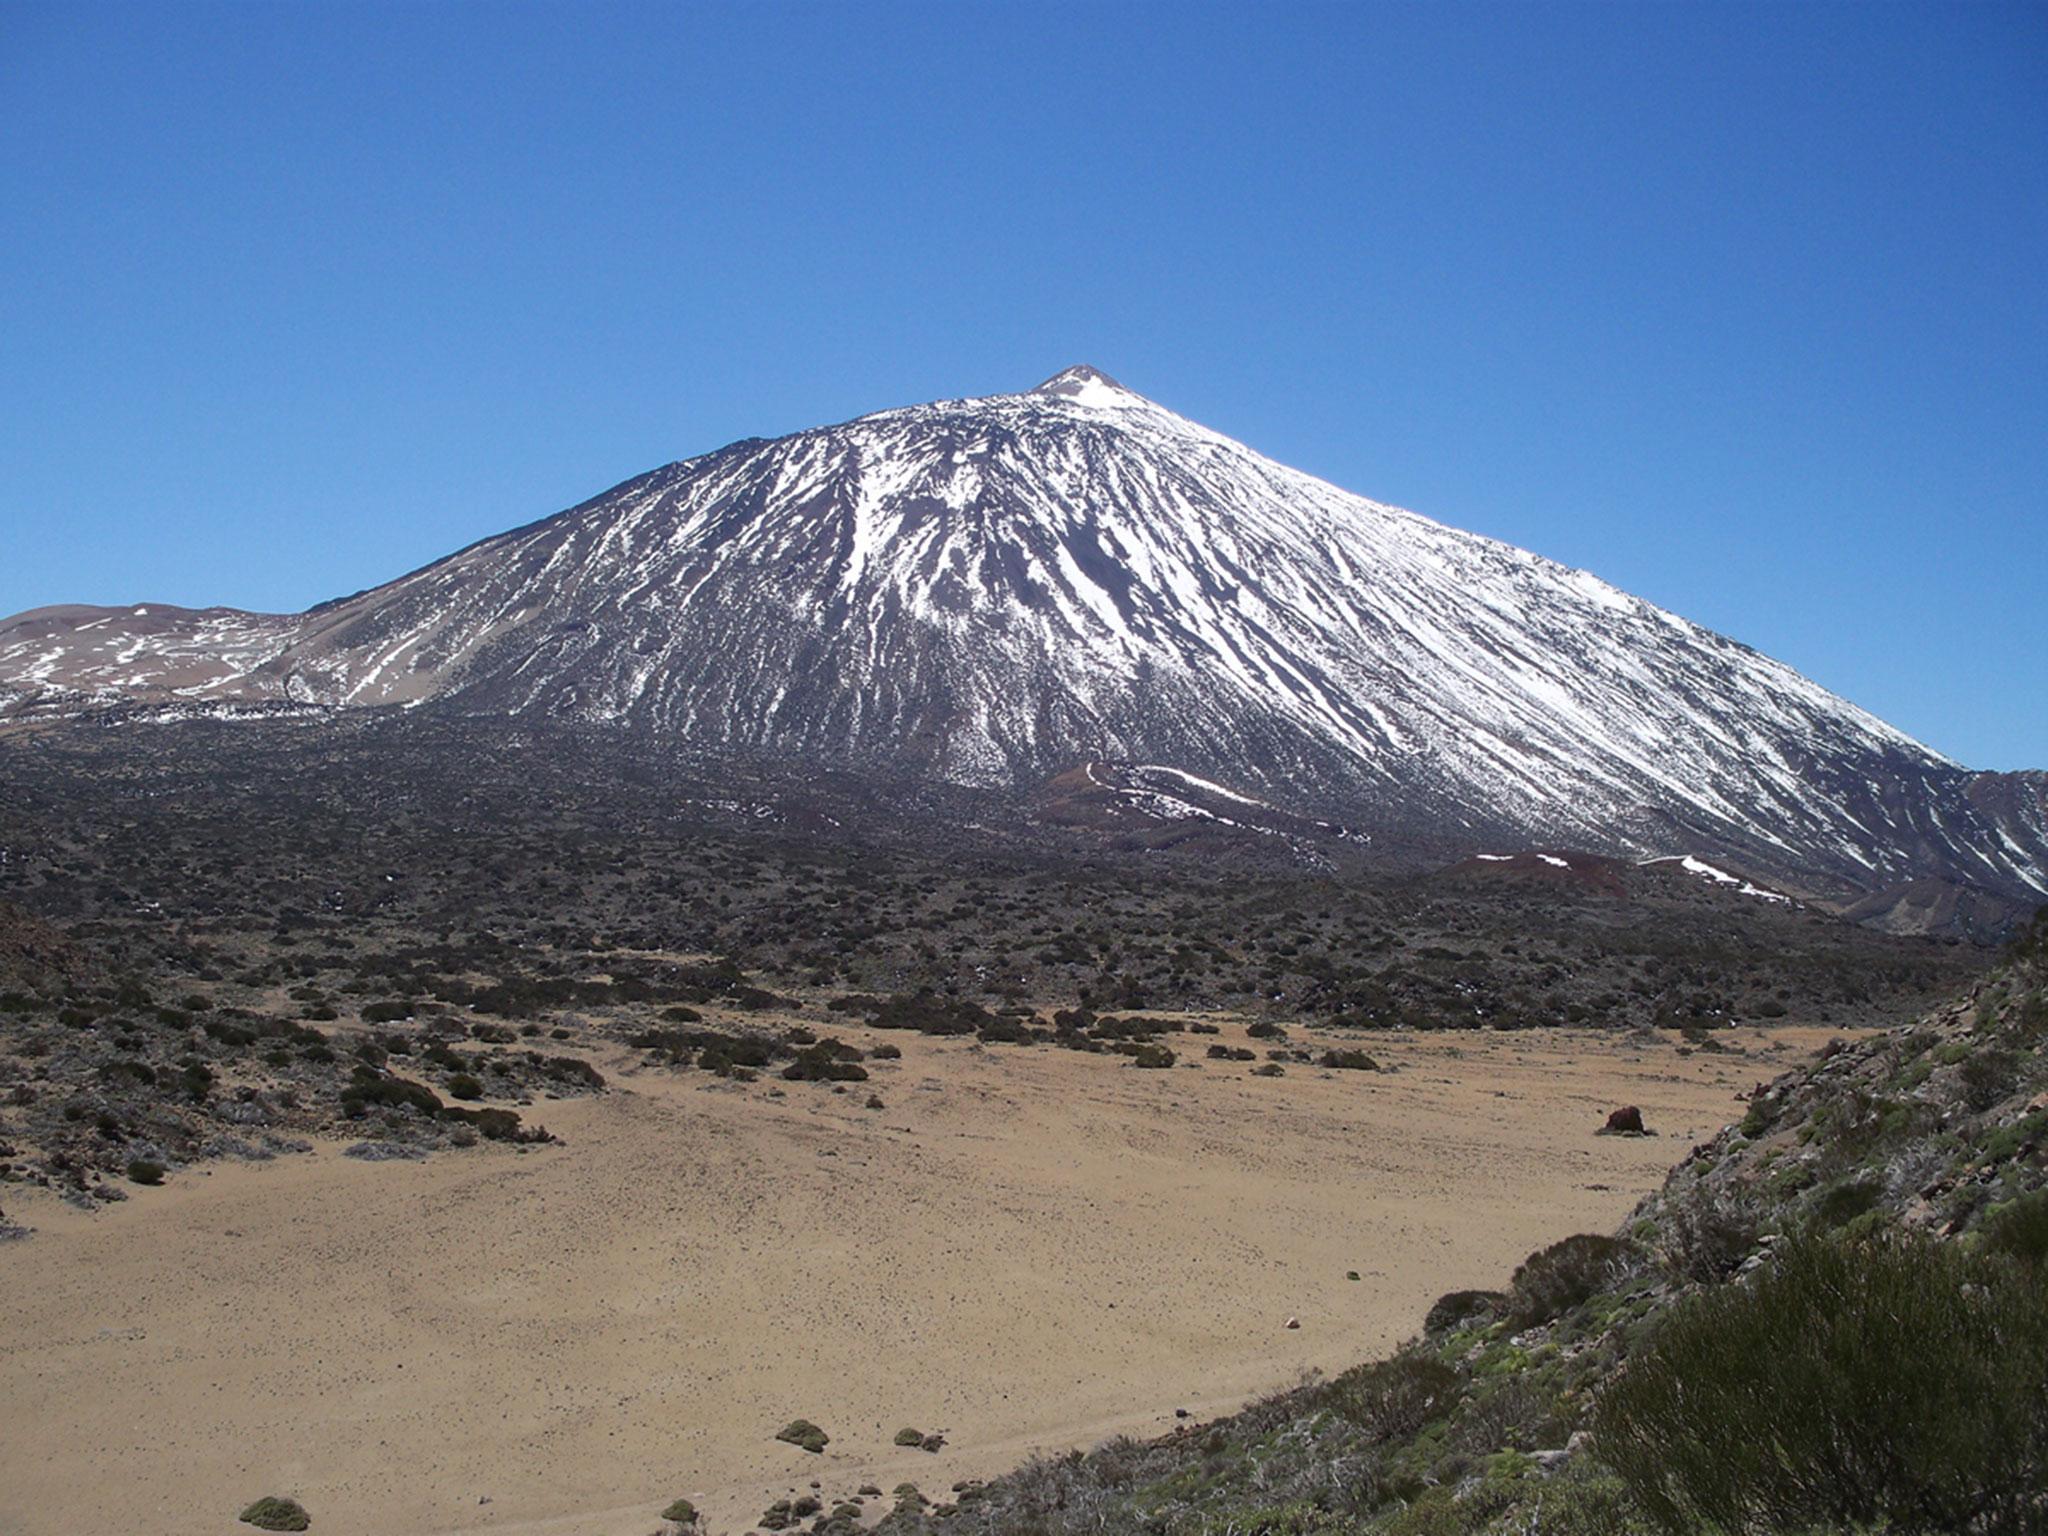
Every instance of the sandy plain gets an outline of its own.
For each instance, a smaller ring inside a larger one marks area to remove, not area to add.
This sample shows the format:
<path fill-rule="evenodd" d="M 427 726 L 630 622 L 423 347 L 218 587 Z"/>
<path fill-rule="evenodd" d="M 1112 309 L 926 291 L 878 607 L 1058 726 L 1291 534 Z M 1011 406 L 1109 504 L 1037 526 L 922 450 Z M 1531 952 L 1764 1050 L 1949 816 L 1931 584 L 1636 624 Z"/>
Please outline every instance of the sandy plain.
<path fill-rule="evenodd" d="M 1408 1337 L 1442 1291 L 1503 1284 L 1521 1256 L 1569 1232 L 1612 1229 L 1691 1144 L 1741 1112 L 1737 1096 L 1818 1043 L 1811 1032 L 1743 1033 L 1743 1055 L 1679 1054 L 1672 1045 L 1587 1032 L 1376 1037 L 1362 1042 L 1391 1072 L 1329 1072 L 1294 1064 L 1277 1080 L 1219 1061 L 1137 1071 L 1118 1057 L 849 1031 L 856 1044 L 892 1039 L 905 1053 L 841 1095 L 820 1084 L 733 1084 L 598 1053 L 612 1091 L 528 1110 L 566 1144 L 524 1152 L 490 1145 L 414 1163 L 351 1161 L 336 1142 L 304 1157 L 192 1169 L 99 1214 L 10 1195 L 9 1214 L 37 1230 L 0 1253 L 0 1533 L 54 1536 L 101 1529 L 228 1534 L 243 1503 L 265 1492 L 298 1496 L 324 1536 L 410 1536 L 462 1532 L 645 1536 L 668 1500 L 687 1494 L 717 1533 L 745 1530 L 770 1500 L 819 1482 L 826 1498 L 913 1480 L 931 1495 L 1044 1452 L 1172 1429 L 1177 1408 L 1207 1418 L 1314 1371 L 1342 1370 Z M 1609 1108 L 1639 1103 L 1657 1138 L 1595 1137 Z M 771 1438 L 799 1415 L 833 1436 L 820 1456 Z M 946 1435 L 937 1455 L 890 1444 L 903 1425 Z"/>

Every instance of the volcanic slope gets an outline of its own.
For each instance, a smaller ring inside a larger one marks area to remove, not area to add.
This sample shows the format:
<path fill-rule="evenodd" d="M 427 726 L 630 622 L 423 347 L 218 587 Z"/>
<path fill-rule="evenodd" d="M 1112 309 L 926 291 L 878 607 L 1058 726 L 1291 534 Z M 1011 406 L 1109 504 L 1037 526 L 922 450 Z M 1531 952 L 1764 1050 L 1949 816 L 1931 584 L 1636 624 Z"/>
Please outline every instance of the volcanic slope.
<path fill-rule="evenodd" d="M 1916 879 L 1971 883 L 2028 904 L 2048 893 L 2048 774 L 1973 774 L 1778 663 L 1572 568 L 1336 489 L 1178 416 L 1086 367 L 1021 394 L 914 405 L 770 441 L 749 440 L 650 472 L 556 516 L 484 541 L 388 585 L 293 616 L 162 607 L 39 609 L 0 624 L 0 715 L 62 714 L 121 700 L 184 707 L 429 705 L 471 713 L 630 721 L 702 746 L 903 769 L 966 782 L 1028 784 L 1089 760 L 1164 764 L 1383 831 L 1428 832 L 1463 846 L 1561 844 L 1643 854 L 1704 851 L 1820 894 L 1867 895 Z"/>

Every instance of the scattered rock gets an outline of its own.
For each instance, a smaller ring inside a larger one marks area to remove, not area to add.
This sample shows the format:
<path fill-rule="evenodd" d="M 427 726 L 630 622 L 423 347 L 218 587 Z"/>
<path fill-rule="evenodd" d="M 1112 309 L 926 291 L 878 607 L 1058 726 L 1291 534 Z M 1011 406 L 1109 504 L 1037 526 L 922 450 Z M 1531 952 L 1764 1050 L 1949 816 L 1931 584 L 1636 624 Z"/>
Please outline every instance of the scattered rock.
<path fill-rule="evenodd" d="M 1289 1317 L 1286 1321 L 1285 1328 L 1289 1330 L 1298 1330 L 1301 1326 L 1297 1317 Z"/>
<path fill-rule="evenodd" d="M 428 1154 L 424 1148 L 386 1141 L 364 1141 L 353 1144 L 344 1150 L 343 1156 L 365 1161 L 376 1162 L 394 1160 L 424 1160 Z"/>

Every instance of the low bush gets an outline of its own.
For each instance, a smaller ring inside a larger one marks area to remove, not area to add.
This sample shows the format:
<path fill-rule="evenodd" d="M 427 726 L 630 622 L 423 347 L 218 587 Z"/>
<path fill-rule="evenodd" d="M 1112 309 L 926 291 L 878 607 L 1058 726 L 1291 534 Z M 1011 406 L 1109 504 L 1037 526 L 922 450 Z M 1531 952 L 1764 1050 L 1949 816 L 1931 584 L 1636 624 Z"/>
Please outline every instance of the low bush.
<path fill-rule="evenodd" d="M 139 1185 L 150 1186 L 162 1185 L 166 1171 L 162 1164 L 151 1160 L 138 1158 L 130 1160 L 126 1166 L 126 1173 L 129 1180 Z"/>
<path fill-rule="evenodd" d="M 2041 1529 L 2040 1489 L 2048 1486 L 2048 1397 L 2040 1387 L 2048 1353 L 2048 1296 L 2041 1273 L 1997 1256 L 1894 1231 L 1858 1241 L 1812 1236 L 1785 1242 L 1753 1280 L 1708 1291 L 1679 1306 L 1598 1400 L 1594 1422 L 1596 1448 L 1644 1509 L 1666 1532 L 1879 1529 L 1900 1533 L 1967 1532 L 2003 1536 Z"/>
<path fill-rule="evenodd" d="M 1984 1217 L 1980 1229 L 1982 1246 L 1988 1252 L 2007 1255 L 2028 1266 L 2048 1266 L 2048 1189 L 2042 1189 L 1994 1207 Z"/>
<path fill-rule="evenodd" d="M 1512 1276 L 1510 1295 L 1515 1322 L 1522 1327 L 1553 1321 L 1624 1277 L 1641 1260 L 1640 1250 L 1626 1240 L 1598 1234 L 1581 1234 L 1566 1238 L 1528 1257 Z"/>
<path fill-rule="evenodd" d="M 1882 1182 L 1872 1178 L 1847 1179 L 1827 1189 L 1815 1200 L 1812 1210 L 1814 1220 L 1821 1228 L 1832 1228 L 1844 1226 L 1872 1210 L 1878 1203 L 1884 1193 Z"/>
<path fill-rule="evenodd" d="M 788 1081 L 865 1081 L 868 1077 L 866 1070 L 858 1064 L 859 1050 L 836 1040 L 828 1039 L 806 1046 L 780 1075 Z"/>
<path fill-rule="evenodd" d="M 268 1496 L 257 1500 L 245 1508 L 239 1516 L 240 1521 L 266 1531 L 299 1532 L 309 1529 L 311 1523 L 309 1515 L 295 1500 Z"/>
<path fill-rule="evenodd" d="M 1463 1377 L 1456 1369 L 1428 1355 L 1403 1354 L 1354 1369 L 1334 1379 L 1323 1389 L 1322 1402 L 1333 1412 L 1360 1428 L 1376 1444 L 1408 1437 L 1449 1412 L 1456 1402 Z"/>
<path fill-rule="evenodd" d="M 1477 1320 L 1497 1315 L 1510 1300 L 1505 1293 L 1480 1290 L 1463 1290 L 1446 1293 L 1433 1304 L 1426 1316 L 1424 1327 L 1427 1334 L 1437 1334 L 1451 1331 Z"/>
<path fill-rule="evenodd" d="M 1318 1064 L 1325 1068 L 1377 1072 L 1379 1067 L 1375 1059 L 1363 1051 L 1354 1049 L 1327 1049 Z"/>
<path fill-rule="evenodd" d="M 1710 1284 L 1731 1276 L 1758 1245 L 1761 1230 L 1760 1217 L 1752 1202 L 1740 1193 L 1715 1189 L 1697 1182 L 1670 1203 L 1664 1228 L 1666 1244 L 1663 1256 L 1666 1266 L 1681 1278 Z"/>
<path fill-rule="evenodd" d="M 386 1075 L 367 1065 L 359 1065 L 354 1068 L 351 1084 L 340 1095 L 341 1108 L 349 1118 L 360 1118 L 372 1108 L 410 1108 L 428 1116 L 438 1113 L 443 1106 L 439 1097 L 423 1085 L 402 1078 Z"/>
<path fill-rule="evenodd" d="M 683 1525 L 695 1524 L 698 1517 L 694 1504 L 686 1498 L 678 1498 L 669 1504 L 661 1513 L 661 1519 Z"/>
<path fill-rule="evenodd" d="M 821 1428 L 807 1420 L 799 1418 L 790 1422 L 774 1438 L 795 1445 L 808 1452 L 815 1454 L 821 1453 L 829 1443 L 829 1437 Z"/>
<path fill-rule="evenodd" d="M 913 1427 L 907 1426 L 898 1430 L 893 1438 L 893 1443 L 899 1447 L 911 1448 L 919 1446 L 922 1442 L 923 1436 L 922 1432 Z"/>
<path fill-rule="evenodd" d="M 977 1038 L 985 1043 L 1034 1044 L 1039 1037 L 1026 1022 L 1015 1017 L 999 1016 L 977 1030 Z"/>

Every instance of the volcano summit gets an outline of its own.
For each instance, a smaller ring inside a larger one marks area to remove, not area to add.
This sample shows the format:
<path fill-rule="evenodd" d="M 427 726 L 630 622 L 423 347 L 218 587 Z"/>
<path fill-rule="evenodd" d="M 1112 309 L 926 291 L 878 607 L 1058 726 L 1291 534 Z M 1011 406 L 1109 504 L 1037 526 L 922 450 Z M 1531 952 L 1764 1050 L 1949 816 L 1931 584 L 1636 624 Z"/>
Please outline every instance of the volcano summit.
<path fill-rule="evenodd" d="M 1028 786 L 1089 761 L 1165 765 L 1302 809 L 1464 844 L 1568 845 L 1643 856 L 1705 850 L 1809 892 L 1850 899 L 1925 880 L 1974 885 L 2027 904 L 2048 896 L 2048 775 L 1972 773 L 1771 659 L 1574 569 L 1334 488 L 1179 416 L 1089 367 L 1074 367 L 1022 394 L 918 404 L 772 440 L 750 439 L 646 473 L 563 513 L 486 540 L 381 587 L 289 616 L 161 606 L 40 608 L 0 623 L 0 720 L 108 709 L 405 708 L 627 723 L 694 747 L 890 769 L 979 784 Z"/>

